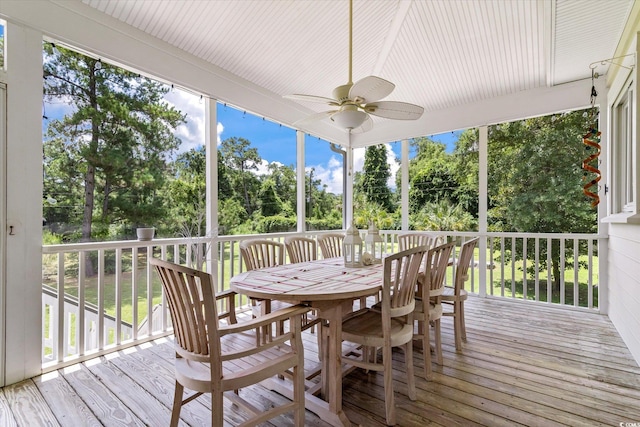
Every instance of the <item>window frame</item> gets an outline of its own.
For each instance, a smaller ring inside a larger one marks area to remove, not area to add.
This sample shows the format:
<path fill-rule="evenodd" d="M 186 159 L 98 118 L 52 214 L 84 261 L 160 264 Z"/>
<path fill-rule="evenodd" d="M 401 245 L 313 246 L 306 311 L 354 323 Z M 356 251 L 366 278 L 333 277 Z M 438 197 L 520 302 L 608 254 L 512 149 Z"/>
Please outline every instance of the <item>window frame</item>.
<path fill-rule="evenodd" d="M 635 191 L 636 191 L 634 178 L 636 173 L 635 150 L 636 140 L 634 133 L 634 123 L 635 99 L 636 93 L 632 78 L 629 77 L 618 94 L 611 106 L 612 132 L 612 148 L 613 170 L 611 187 L 612 193 L 612 214 L 636 213 L 636 208 Z"/>

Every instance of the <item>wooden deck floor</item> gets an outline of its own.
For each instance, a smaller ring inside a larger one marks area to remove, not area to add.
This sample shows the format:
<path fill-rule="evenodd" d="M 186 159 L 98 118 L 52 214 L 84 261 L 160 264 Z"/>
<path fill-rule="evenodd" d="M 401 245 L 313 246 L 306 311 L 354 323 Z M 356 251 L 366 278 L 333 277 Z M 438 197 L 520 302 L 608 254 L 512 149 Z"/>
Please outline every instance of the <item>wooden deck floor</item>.
<path fill-rule="evenodd" d="M 415 351 L 418 400 L 413 402 L 407 398 L 402 353 L 398 351 L 394 385 L 398 410 L 398 426 L 476 426 L 555 426 L 618 426 L 622 423 L 640 423 L 640 370 L 606 316 L 503 301 L 472 298 L 466 303 L 468 340 L 461 354 L 454 351 L 451 318 L 443 319 L 444 366 L 434 365 L 434 378 L 430 383 L 422 378 L 422 352 Z M 110 426 L 133 425 L 168 426 L 173 392 L 173 352 L 169 340 L 161 340 L 75 365 L 66 369 L 6 387 L 0 391 L 0 426 Z M 354 425 L 371 426 L 384 425 L 384 414 L 382 376 L 356 370 L 346 377 L 344 383 L 344 410 Z M 182 409 L 183 425 L 209 425 L 210 400 L 204 396 Z M 275 401 L 280 402 L 285 398 L 259 385 L 240 391 L 259 405 L 268 406 Z M 327 426 L 315 415 L 307 410 L 306 424 L 310 426 Z M 315 338 L 310 336 L 306 357 L 315 361 Z M 230 406 L 224 418 L 232 425 L 239 420 Z M 269 425 L 292 425 L 291 418 L 281 417 Z"/>

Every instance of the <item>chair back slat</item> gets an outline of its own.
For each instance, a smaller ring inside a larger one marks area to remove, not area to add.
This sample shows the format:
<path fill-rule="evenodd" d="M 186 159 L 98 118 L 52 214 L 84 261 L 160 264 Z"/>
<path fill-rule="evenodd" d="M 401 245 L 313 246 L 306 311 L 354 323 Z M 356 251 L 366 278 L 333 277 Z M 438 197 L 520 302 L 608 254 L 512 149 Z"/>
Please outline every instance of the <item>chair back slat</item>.
<path fill-rule="evenodd" d="M 324 259 L 342 257 L 343 253 L 343 246 L 344 234 L 338 233 L 331 233 L 329 234 L 325 234 L 318 237 L 318 245 Z"/>
<path fill-rule="evenodd" d="M 421 246 L 426 246 L 429 248 L 431 248 L 438 244 L 443 240 L 442 236 L 437 235 L 430 233 L 408 233 L 398 235 L 398 244 L 399 248 L 398 251 L 403 251 L 414 247 Z"/>
<path fill-rule="evenodd" d="M 413 312 L 415 305 L 415 292 L 417 280 L 423 258 L 429 249 L 425 246 L 419 246 L 385 257 L 383 263 L 383 281 L 382 300 L 383 320 L 385 317 L 385 311 L 389 310 L 389 317 L 396 317 L 408 315 Z"/>
<path fill-rule="evenodd" d="M 245 266 L 247 271 L 276 266 L 284 264 L 284 244 L 272 240 L 262 239 L 256 239 L 254 240 L 248 240 L 240 242 L 240 249 Z"/>
<path fill-rule="evenodd" d="M 168 304 L 173 324 L 176 347 L 176 352 L 183 357 L 199 361 L 211 363 L 214 356 L 220 354 L 218 330 L 217 329 L 218 321 L 212 276 L 204 272 L 154 258 L 150 258 L 149 262 L 154 266 L 160 277 Z"/>
<path fill-rule="evenodd" d="M 454 290 L 456 296 L 460 294 L 460 291 L 468 277 L 468 273 L 473 257 L 474 251 L 478 243 L 479 239 L 478 237 L 475 238 L 463 243 L 461 247 L 460 253 L 454 279 L 455 279 Z"/>
<path fill-rule="evenodd" d="M 426 280 L 423 284 L 423 293 L 421 297 L 424 301 L 428 301 L 430 297 L 441 295 L 444 292 L 445 278 L 450 258 L 455 245 L 453 242 L 437 246 L 429 250 L 426 256 L 424 276 Z"/>
<path fill-rule="evenodd" d="M 315 239 L 299 236 L 291 236 L 286 238 L 285 239 L 285 245 L 289 258 L 290 263 L 297 263 L 311 261 L 317 259 L 317 245 Z"/>

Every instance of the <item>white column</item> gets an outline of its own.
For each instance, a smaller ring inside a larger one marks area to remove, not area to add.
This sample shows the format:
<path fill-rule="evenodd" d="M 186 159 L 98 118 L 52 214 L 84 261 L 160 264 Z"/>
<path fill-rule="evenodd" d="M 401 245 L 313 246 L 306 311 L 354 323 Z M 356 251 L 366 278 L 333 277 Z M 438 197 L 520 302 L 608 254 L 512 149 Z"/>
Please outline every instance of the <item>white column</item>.
<path fill-rule="evenodd" d="M 296 131 L 297 163 L 296 169 L 297 187 L 297 231 L 302 232 L 306 231 L 306 179 L 305 172 L 305 136 L 304 132 Z"/>
<path fill-rule="evenodd" d="M 601 220 L 608 215 L 608 206 L 610 206 L 610 201 L 611 182 L 606 178 L 610 177 L 608 168 L 609 162 L 610 145 L 608 141 L 608 133 L 610 117 L 608 90 L 606 83 L 606 78 L 602 77 L 595 80 L 595 84 L 598 95 L 596 100 L 599 105 L 599 121 L 598 126 L 602 136 L 600 140 L 601 152 L 598 169 L 599 168 L 603 178 L 598 189 L 598 193 L 600 197 L 600 202 L 598 206 L 598 233 L 600 237 L 597 247 L 598 251 L 598 266 L 599 270 L 598 279 L 598 306 L 601 313 L 606 315 L 609 311 L 609 291 L 609 263 L 608 256 L 609 230 L 610 224 Z M 635 95 L 636 99 L 636 106 L 638 106 L 637 100 L 640 95 L 636 91 Z M 636 192 L 639 185 L 636 180 Z M 605 184 L 609 191 L 605 193 Z M 636 208 L 638 205 L 638 200 L 636 197 Z M 637 126 L 637 121 L 634 121 L 634 126 Z M 637 111 L 635 106 L 633 111 Z M 636 77 L 640 76 L 636 73 Z"/>
<path fill-rule="evenodd" d="M 487 284 L 486 280 L 487 272 L 487 243 L 486 234 L 488 229 L 487 220 L 488 198 L 488 126 L 480 126 L 478 130 L 479 132 L 479 187 L 478 191 L 479 195 L 479 214 L 478 221 L 479 233 L 481 237 L 479 243 L 479 295 L 483 297 L 487 295 Z"/>
<path fill-rule="evenodd" d="M 409 141 L 405 139 L 401 141 L 401 190 L 401 219 L 402 217 L 401 229 L 405 231 L 409 230 Z"/>
<path fill-rule="evenodd" d="M 211 245 L 207 255 L 207 271 L 213 275 L 215 282 L 216 289 L 219 289 L 217 281 L 218 275 L 218 237 L 219 233 L 218 224 L 218 162 L 217 135 L 217 100 L 206 97 L 205 110 L 205 142 L 206 164 L 206 234 L 210 239 Z"/>
<path fill-rule="evenodd" d="M 42 151 L 42 33 L 8 22 L 5 33 L 7 74 L 7 117 L 6 162 L 0 168 L 6 168 L 6 214 L 7 224 L 3 224 L 6 240 L 6 251 L 1 254 L 5 260 L 5 297 L 2 302 L 6 321 L 5 340 L 1 345 L 6 356 L 6 385 L 40 374 L 41 369 L 42 325 L 42 208 L 43 174 Z"/>

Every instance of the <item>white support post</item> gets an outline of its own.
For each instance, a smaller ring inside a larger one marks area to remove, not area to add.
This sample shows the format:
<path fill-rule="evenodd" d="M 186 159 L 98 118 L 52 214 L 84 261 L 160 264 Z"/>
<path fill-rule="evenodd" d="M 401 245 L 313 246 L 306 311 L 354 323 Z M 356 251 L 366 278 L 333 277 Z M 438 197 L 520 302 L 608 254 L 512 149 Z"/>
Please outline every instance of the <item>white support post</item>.
<path fill-rule="evenodd" d="M 611 206 L 610 199 L 610 192 L 613 182 L 609 181 L 610 175 L 609 171 L 611 146 L 609 140 L 610 115 L 608 89 L 605 78 L 599 78 L 594 81 L 598 95 L 596 100 L 599 104 L 598 128 L 601 132 L 600 140 L 601 152 L 599 162 L 599 167 L 603 179 L 598 189 L 600 200 L 598 207 L 598 233 L 600 237 L 597 242 L 598 264 L 598 307 L 601 314 L 609 315 L 609 262 L 608 258 L 609 252 L 609 223 L 602 220 L 608 215 L 608 206 Z M 636 197 L 636 213 L 638 213 L 638 201 Z M 639 95 L 636 90 L 636 107 Z M 640 77 L 636 66 L 636 78 Z M 640 185 L 636 182 L 636 192 Z M 636 120 L 633 126 L 637 126 Z M 637 166 L 634 170 L 637 174 Z"/>
<path fill-rule="evenodd" d="M 405 139 L 401 143 L 401 216 L 402 220 L 401 229 L 405 231 L 409 230 L 409 141 Z"/>
<path fill-rule="evenodd" d="M 2 300 L 2 313 L 10 323 L 4 323 L 5 340 L 2 344 L 6 359 L 5 384 L 12 384 L 41 373 L 42 321 L 42 205 L 43 177 L 42 150 L 42 128 L 33 124 L 42 122 L 42 32 L 9 22 L 5 28 L 7 101 L 6 120 L 11 125 L 6 127 L 6 158 L 6 188 L 1 190 L 6 198 L 6 224 L 2 224 L 6 248 L 4 254 L 5 279 Z"/>
<path fill-rule="evenodd" d="M 296 175 L 297 179 L 297 232 L 300 233 L 306 231 L 306 185 L 305 162 L 305 133 L 297 130 L 296 135 L 297 159 Z"/>
<path fill-rule="evenodd" d="M 214 284 L 217 290 L 220 290 L 218 283 L 218 237 L 219 233 L 218 224 L 218 168 L 217 129 L 217 100 L 206 97 L 205 110 L 205 142 L 206 164 L 206 229 L 210 244 L 210 248 L 207 254 L 207 270 L 214 278 Z"/>
<path fill-rule="evenodd" d="M 479 243 L 479 295 L 484 298 L 487 294 L 487 237 L 486 239 L 488 228 L 487 219 L 488 197 L 488 125 L 478 127 L 479 137 L 478 151 L 479 155 L 479 206 L 479 215 L 478 222 L 480 238 Z"/>

